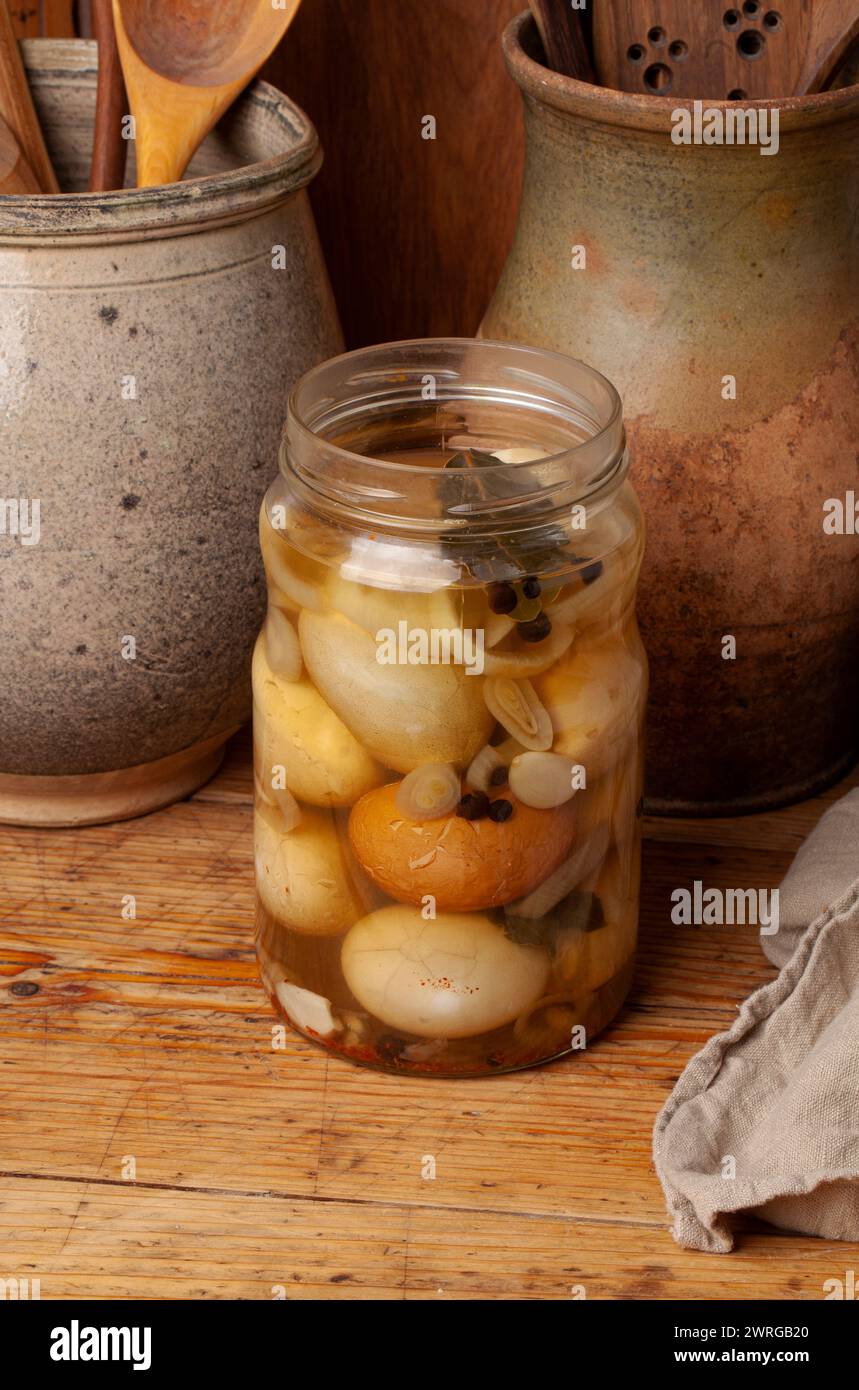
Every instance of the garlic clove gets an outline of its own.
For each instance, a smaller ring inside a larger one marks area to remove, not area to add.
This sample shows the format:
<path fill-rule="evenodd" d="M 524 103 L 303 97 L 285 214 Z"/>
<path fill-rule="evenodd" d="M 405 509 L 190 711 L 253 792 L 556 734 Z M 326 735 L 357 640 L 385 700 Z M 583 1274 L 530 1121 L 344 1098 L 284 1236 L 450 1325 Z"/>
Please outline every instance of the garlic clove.
<path fill-rule="evenodd" d="M 540 809 L 554 808 L 565 803 L 574 795 L 573 774 L 574 764 L 567 758 L 555 753 L 529 751 L 514 757 L 510 766 L 508 782 L 511 790 L 523 804 Z"/>
<path fill-rule="evenodd" d="M 508 763 L 499 749 L 487 744 L 474 758 L 467 771 L 465 779 L 467 785 L 472 788 L 488 794 L 493 786 L 497 785 L 493 780 L 493 775 L 500 767 L 506 770 Z"/>
<path fill-rule="evenodd" d="M 566 653 L 574 640 L 575 630 L 571 627 L 554 626 L 549 636 L 539 643 L 527 643 L 520 639 L 508 648 L 493 648 L 484 653 L 484 673 L 488 676 L 501 676 L 515 679 L 541 675 Z M 487 641 L 487 647 L 493 646 Z"/>
<path fill-rule="evenodd" d="M 610 839 L 609 829 L 607 823 L 601 823 L 585 838 L 578 843 L 572 855 L 555 871 L 527 895 L 507 905 L 506 912 L 512 917 L 541 918 L 554 909 L 568 893 L 580 885 L 599 868 L 608 850 Z"/>
<path fill-rule="evenodd" d="M 451 814 L 461 797 L 460 777 L 451 764 L 426 764 L 407 774 L 397 788 L 395 799 L 398 810 L 408 819 L 418 821 L 438 818 Z"/>
<path fill-rule="evenodd" d="M 283 981 L 276 985 L 276 995 L 284 1010 L 297 1028 L 314 1033 L 323 1039 L 343 1030 L 343 1024 L 333 1014 L 330 1002 L 324 997 L 289 982 Z"/>
<path fill-rule="evenodd" d="M 488 709 L 504 728 L 527 749 L 535 751 L 547 751 L 551 748 L 554 735 L 552 722 L 529 680 L 516 680 L 505 677 L 487 677 L 484 683 L 484 695 Z"/>
<path fill-rule="evenodd" d="M 266 653 L 269 666 L 274 673 L 289 681 L 297 681 L 301 677 L 303 666 L 300 645 L 296 631 L 287 614 L 277 607 L 270 606 L 266 617 L 265 628 Z"/>

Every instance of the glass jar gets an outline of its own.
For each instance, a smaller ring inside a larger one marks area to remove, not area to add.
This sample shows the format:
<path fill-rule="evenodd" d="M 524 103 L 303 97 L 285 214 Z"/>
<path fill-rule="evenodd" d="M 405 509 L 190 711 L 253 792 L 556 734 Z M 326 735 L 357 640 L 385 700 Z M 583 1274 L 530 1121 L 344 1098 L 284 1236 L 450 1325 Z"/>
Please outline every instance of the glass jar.
<path fill-rule="evenodd" d="M 259 522 L 270 604 L 253 663 L 257 946 L 262 977 L 276 1007 L 299 1031 L 343 1057 L 404 1074 L 478 1075 L 524 1067 L 585 1047 L 618 1011 L 631 982 L 638 915 L 643 718 L 648 669 L 635 618 L 635 592 L 643 545 L 641 515 L 630 484 L 620 399 L 610 383 L 587 366 L 561 355 L 490 341 L 432 340 L 377 346 L 332 360 L 304 375 L 291 396 L 278 476 L 264 502 Z"/>

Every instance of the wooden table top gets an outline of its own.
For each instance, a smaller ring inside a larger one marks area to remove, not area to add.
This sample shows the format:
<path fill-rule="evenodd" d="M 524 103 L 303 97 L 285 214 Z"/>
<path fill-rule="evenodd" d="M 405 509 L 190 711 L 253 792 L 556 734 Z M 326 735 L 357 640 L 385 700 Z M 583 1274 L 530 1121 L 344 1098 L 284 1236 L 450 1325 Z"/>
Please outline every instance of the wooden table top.
<path fill-rule="evenodd" d="M 254 957 L 249 744 L 246 733 L 235 740 L 221 774 L 189 801 L 125 824 L 60 832 L 0 827 L 0 1278 L 40 1278 L 42 1298 L 565 1299 L 580 1285 L 591 1299 L 823 1298 L 823 1281 L 858 1265 L 859 1247 L 782 1234 L 750 1222 L 731 1256 L 682 1252 L 673 1242 L 650 1154 L 652 1120 L 690 1055 L 731 1022 L 743 997 L 773 975 L 751 927 L 684 928 L 670 924 L 670 892 L 702 877 L 709 886 L 775 887 L 820 813 L 859 775 L 823 796 L 785 811 L 731 820 L 647 821 L 640 962 L 630 1001 L 616 1023 L 582 1055 L 530 1071 L 469 1082 L 388 1076 L 350 1065 L 290 1034 L 282 1050 L 272 1048 L 274 1016 L 258 982 Z"/>

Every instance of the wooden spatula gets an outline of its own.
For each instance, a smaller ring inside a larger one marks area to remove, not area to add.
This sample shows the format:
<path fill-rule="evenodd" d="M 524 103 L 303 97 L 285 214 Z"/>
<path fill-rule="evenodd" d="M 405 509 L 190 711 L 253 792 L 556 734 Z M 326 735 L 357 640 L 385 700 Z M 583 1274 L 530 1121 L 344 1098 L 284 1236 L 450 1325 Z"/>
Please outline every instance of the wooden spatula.
<path fill-rule="evenodd" d="M 601 0 L 594 13 L 594 46 L 596 67 L 601 83 L 618 89 L 673 97 L 725 100 L 778 98 L 823 88 L 859 30 L 859 0 L 738 0 L 734 5 L 715 0 Z"/>
<path fill-rule="evenodd" d="M 112 0 L 91 0 L 91 20 L 98 47 L 98 84 L 95 126 L 89 190 L 100 191 L 123 188 L 128 144 L 123 137 L 122 122 L 129 110 L 115 33 Z"/>
<path fill-rule="evenodd" d="M 120 0 L 113 0 L 117 41 L 136 131 L 138 187 L 179 181 L 198 146 L 274 50 L 297 11 L 301 0 L 283 0 L 284 8 L 276 8 L 269 0 Z"/>
<path fill-rule="evenodd" d="M 40 194 L 42 190 L 35 175 L 23 156 L 17 140 L 4 120 L 0 117 L 0 195 Z"/>
<path fill-rule="evenodd" d="M 36 177 L 41 191 L 47 193 L 59 193 L 60 189 L 46 148 L 30 92 L 20 51 L 5 0 L 0 0 L 0 114 L 17 142 L 21 155 Z"/>

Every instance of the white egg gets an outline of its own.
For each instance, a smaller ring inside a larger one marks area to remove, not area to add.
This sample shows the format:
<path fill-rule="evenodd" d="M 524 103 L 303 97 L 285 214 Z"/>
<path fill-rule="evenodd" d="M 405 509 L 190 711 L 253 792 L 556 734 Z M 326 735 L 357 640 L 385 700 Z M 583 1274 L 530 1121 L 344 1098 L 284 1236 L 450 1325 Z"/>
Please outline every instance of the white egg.
<path fill-rule="evenodd" d="M 367 631 L 339 615 L 320 615 L 304 611 L 298 624 L 304 662 L 320 694 L 370 755 L 396 771 L 408 772 L 424 763 L 451 763 L 457 766 L 467 765 L 488 739 L 495 723 L 484 702 L 481 677 L 469 675 L 463 665 L 431 665 L 383 664 L 379 659 L 380 648 Z"/>
<path fill-rule="evenodd" d="M 253 682 L 255 741 L 260 751 L 260 776 L 264 786 L 273 768 L 282 766 L 285 770 L 288 790 L 302 801 L 321 806 L 348 806 L 365 793 L 386 780 L 385 770 L 359 742 L 308 679 L 289 681 L 277 675 L 268 664 L 265 640 L 259 638 L 253 660 Z"/>
<path fill-rule="evenodd" d="M 339 936 L 367 910 L 360 893 L 358 872 L 352 865 L 348 844 L 340 837 L 332 813 L 304 807 L 299 824 L 287 833 L 278 831 L 277 822 L 261 806 L 254 817 L 256 884 L 263 905 L 276 919 L 302 935 Z"/>
<path fill-rule="evenodd" d="M 342 970 L 352 992 L 366 1010 L 391 1027 L 425 1038 L 466 1038 L 501 1027 L 531 1008 L 545 990 L 550 964 L 548 956 L 541 948 L 520 945 L 510 940 L 498 926 L 480 913 L 444 913 L 425 921 L 420 908 L 397 905 L 379 909 L 355 924 L 344 939 L 341 955 Z"/>

